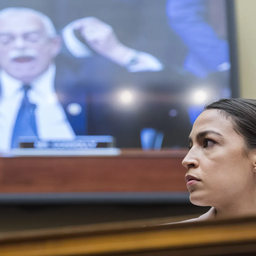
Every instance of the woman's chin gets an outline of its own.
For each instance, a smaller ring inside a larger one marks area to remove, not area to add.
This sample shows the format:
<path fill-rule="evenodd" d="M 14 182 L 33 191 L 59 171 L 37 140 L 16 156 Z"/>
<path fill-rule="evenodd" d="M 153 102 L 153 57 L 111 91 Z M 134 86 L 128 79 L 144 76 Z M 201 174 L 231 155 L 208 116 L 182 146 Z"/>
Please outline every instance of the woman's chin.
<path fill-rule="evenodd" d="M 206 197 L 204 194 L 204 196 L 197 193 L 193 193 L 195 192 L 191 193 L 189 198 L 191 203 L 197 206 L 209 206 L 211 205 L 209 201 L 205 198 L 209 198 L 210 197 Z"/>

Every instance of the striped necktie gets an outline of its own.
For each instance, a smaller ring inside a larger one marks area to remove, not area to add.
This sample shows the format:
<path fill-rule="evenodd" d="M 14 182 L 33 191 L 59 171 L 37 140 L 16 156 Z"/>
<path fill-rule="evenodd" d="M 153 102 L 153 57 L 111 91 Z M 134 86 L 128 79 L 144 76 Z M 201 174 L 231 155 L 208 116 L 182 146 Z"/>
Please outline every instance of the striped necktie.
<path fill-rule="evenodd" d="M 17 115 L 15 124 L 13 130 L 11 145 L 11 148 L 18 148 L 19 146 L 19 137 L 24 136 L 29 136 L 36 137 L 38 136 L 37 131 L 36 123 L 35 114 L 36 105 L 30 102 L 28 96 L 28 92 L 31 88 L 31 86 L 29 85 L 23 85 L 22 91 L 23 89 L 24 94 L 23 98 L 21 102 L 20 108 Z"/>

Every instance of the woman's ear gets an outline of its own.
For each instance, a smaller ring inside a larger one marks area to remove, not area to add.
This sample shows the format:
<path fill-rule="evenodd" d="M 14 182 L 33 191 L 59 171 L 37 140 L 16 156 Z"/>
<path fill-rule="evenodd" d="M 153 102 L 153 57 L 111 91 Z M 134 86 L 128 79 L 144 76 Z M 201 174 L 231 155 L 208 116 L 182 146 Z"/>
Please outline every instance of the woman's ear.
<path fill-rule="evenodd" d="M 251 149 L 249 152 L 249 159 L 251 159 L 251 161 L 253 169 L 252 168 L 253 172 L 255 172 L 256 174 L 256 149 Z"/>
<path fill-rule="evenodd" d="M 254 174 L 255 172 L 256 174 L 256 162 L 254 162 L 252 170 Z"/>

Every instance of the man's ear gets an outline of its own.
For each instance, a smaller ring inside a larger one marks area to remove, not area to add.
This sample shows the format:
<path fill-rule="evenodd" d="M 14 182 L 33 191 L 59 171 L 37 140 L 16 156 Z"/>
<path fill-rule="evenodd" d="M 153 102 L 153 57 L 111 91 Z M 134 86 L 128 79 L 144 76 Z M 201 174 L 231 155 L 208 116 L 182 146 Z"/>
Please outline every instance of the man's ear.
<path fill-rule="evenodd" d="M 50 51 L 51 51 L 52 58 L 54 58 L 58 55 L 61 50 L 62 44 L 62 38 L 60 36 L 56 36 L 52 38 L 51 39 L 51 47 Z"/>

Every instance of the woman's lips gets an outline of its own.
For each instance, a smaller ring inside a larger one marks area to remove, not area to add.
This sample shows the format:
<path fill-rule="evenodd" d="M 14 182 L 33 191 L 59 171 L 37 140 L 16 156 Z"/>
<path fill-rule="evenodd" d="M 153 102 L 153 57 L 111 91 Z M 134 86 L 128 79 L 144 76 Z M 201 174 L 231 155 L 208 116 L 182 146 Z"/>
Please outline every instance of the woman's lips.
<path fill-rule="evenodd" d="M 194 185 L 200 181 L 201 180 L 196 177 L 192 175 L 187 175 L 185 176 L 186 184 L 187 188 L 188 188 Z"/>

